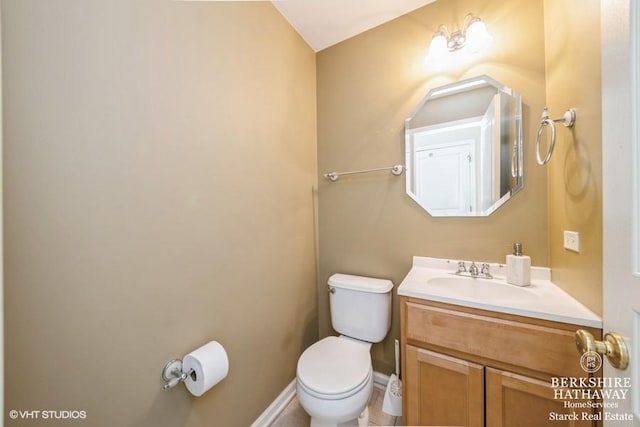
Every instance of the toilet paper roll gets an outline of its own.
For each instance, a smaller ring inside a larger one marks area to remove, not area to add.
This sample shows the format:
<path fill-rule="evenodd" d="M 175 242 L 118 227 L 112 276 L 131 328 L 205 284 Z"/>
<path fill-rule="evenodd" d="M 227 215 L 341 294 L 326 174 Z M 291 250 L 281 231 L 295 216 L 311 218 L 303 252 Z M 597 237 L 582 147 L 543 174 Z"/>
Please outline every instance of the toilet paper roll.
<path fill-rule="evenodd" d="M 193 369 L 193 373 L 186 378 L 185 385 L 189 392 L 195 396 L 200 396 L 221 381 L 227 376 L 229 368 L 229 363 L 227 353 L 221 344 L 216 341 L 212 341 L 208 343 L 184 356 L 183 361 L 183 372 L 188 373 Z"/>

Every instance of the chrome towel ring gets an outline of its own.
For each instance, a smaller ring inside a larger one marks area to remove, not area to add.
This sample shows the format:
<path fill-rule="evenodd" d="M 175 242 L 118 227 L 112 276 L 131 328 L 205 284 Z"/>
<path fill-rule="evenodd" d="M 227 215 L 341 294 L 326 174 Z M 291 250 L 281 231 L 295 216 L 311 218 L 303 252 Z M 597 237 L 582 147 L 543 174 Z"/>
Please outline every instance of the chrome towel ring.
<path fill-rule="evenodd" d="M 575 109 L 571 108 L 567 110 L 561 118 L 551 119 L 547 107 L 544 107 L 543 111 L 538 129 L 536 144 L 536 152 L 537 162 L 540 166 L 547 164 L 551 157 L 555 146 L 556 137 L 555 122 L 562 122 L 565 127 L 571 127 L 574 125 L 576 118 L 576 114 Z M 544 129 L 548 125 L 551 133 L 550 136 L 550 140 L 546 156 L 542 159 L 540 152 L 540 139 Z"/>

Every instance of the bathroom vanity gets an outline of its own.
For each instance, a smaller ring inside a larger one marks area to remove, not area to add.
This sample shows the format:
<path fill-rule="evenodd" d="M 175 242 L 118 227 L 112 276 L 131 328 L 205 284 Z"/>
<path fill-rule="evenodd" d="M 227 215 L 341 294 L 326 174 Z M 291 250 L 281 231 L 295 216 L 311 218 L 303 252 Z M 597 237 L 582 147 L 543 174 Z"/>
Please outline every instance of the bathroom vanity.
<path fill-rule="evenodd" d="M 574 337 L 576 330 L 582 329 L 601 339 L 601 319 L 549 281 L 549 270 L 537 268 L 532 269 L 532 286 L 520 288 L 505 283 L 499 264 L 490 264 L 493 279 L 455 275 L 457 261 L 415 257 L 413 267 L 398 289 L 400 299 L 404 425 L 421 425 L 489 427 L 592 426 L 599 425 L 600 410 L 590 401 L 571 399 L 559 378 L 583 378 L 601 375 L 601 368 L 590 375 L 582 368 Z"/>

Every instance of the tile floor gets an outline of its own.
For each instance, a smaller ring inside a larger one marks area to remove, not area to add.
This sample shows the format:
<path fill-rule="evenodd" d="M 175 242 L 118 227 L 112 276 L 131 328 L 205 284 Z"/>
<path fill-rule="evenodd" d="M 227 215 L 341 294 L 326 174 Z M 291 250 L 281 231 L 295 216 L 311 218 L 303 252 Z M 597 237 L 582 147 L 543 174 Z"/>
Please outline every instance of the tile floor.
<path fill-rule="evenodd" d="M 385 390 L 375 386 L 369 404 L 369 422 L 370 426 L 402 426 L 402 421 L 401 417 L 397 417 L 387 414 L 382 411 L 382 406 Z M 271 426 L 272 427 L 308 427 L 310 423 L 310 418 L 300 405 L 298 399 L 294 398 Z"/>

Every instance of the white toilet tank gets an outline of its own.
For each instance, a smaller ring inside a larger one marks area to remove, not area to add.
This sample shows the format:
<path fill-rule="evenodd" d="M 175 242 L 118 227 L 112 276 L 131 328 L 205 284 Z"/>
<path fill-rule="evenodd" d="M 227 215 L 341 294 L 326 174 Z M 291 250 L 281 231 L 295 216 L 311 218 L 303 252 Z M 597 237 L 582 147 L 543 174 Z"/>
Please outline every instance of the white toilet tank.
<path fill-rule="evenodd" d="M 391 323 L 391 291 L 394 284 L 388 280 L 343 274 L 338 273 L 331 276 L 328 281 L 330 293 L 330 306 L 332 326 L 339 333 L 363 341 L 374 343 L 382 341 L 388 333 Z"/>

